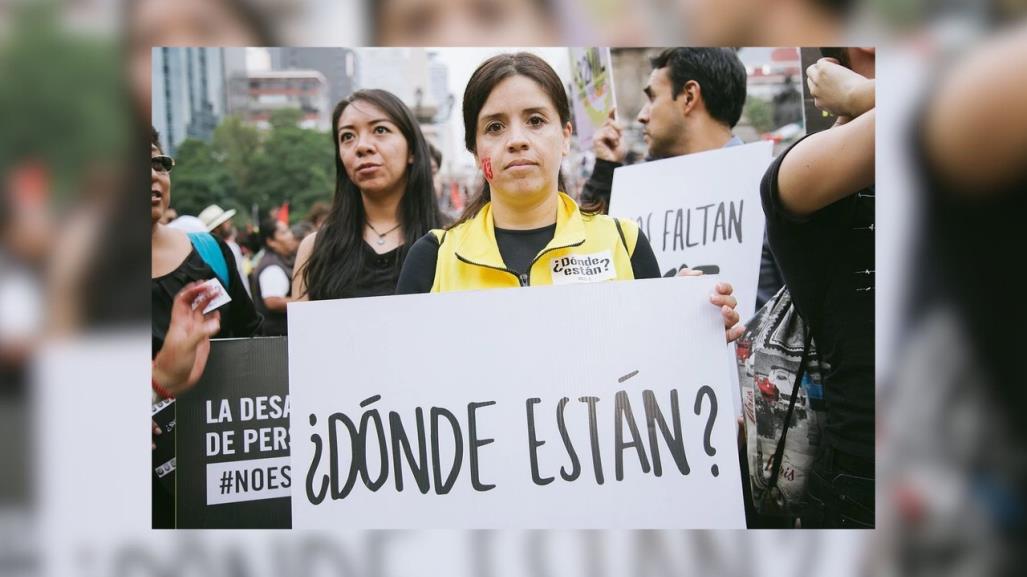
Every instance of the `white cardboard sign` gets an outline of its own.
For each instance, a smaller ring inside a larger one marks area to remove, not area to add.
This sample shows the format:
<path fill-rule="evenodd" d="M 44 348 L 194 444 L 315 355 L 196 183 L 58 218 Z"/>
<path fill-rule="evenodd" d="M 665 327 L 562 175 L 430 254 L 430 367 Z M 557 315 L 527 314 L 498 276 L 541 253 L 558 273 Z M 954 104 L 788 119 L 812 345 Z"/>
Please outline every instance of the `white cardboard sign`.
<path fill-rule="evenodd" d="M 718 309 L 709 304 L 714 278 L 697 277 L 297 303 L 289 304 L 289 339 L 294 528 L 619 528 L 745 528 L 734 419 L 727 397 L 732 394 L 725 358 L 724 330 Z"/>
<path fill-rule="evenodd" d="M 763 141 L 617 168 L 614 173 L 611 195 L 610 215 L 636 220 L 649 240 L 664 275 L 680 269 L 684 265 L 720 275 L 733 285 L 738 304 L 737 310 L 744 322 L 754 314 L 765 222 L 760 197 L 760 182 L 771 160 L 772 142 Z"/>

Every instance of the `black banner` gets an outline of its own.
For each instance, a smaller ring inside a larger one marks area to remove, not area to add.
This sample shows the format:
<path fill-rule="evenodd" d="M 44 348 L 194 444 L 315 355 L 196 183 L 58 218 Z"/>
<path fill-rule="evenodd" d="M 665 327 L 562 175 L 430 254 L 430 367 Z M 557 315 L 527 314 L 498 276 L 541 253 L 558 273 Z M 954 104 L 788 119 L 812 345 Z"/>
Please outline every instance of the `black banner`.
<path fill-rule="evenodd" d="M 214 340 L 203 377 L 191 391 L 177 399 L 176 452 L 176 527 L 181 528 L 291 528 L 291 492 L 295 479 L 289 463 L 288 347 L 286 337 Z"/>

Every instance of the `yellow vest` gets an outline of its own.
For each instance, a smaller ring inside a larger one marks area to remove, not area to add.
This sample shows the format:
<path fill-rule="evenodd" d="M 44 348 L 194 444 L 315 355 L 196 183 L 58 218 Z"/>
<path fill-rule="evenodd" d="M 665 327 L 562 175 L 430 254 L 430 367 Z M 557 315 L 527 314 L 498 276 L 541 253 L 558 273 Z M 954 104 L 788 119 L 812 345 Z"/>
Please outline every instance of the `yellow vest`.
<path fill-rule="evenodd" d="M 636 222 L 607 216 L 582 214 L 573 199 L 561 192 L 559 196 L 555 236 L 534 259 L 528 273 L 519 275 L 505 266 L 495 237 L 494 218 L 490 203 L 485 205 L 475 217 L 447 231 L 433 230 L 440 243 L 432 292 L 442 292 L 493 288 L 595 282 L 619 279 L 634 279 L 634 274 L 630 260 L 637 242 L 639 230 Z"/>

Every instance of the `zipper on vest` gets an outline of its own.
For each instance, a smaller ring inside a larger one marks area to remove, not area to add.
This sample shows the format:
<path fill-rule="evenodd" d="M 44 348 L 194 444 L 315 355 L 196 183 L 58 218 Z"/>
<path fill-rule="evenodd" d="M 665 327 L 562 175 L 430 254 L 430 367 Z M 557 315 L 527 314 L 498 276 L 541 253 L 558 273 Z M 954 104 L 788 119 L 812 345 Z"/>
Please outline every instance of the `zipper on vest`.
<path fill-rule="evenodd" d="M 459 253 L 455 253 L 458 260 L 471 265 L 483 267 L 508 273 L 516 277 L 520 287 L 526 287 L 530 286 L 530 276 L 531 270 L 538 260 L 547 253 L 552 251 L 575 247 L 582 245 L 585 241 L 583 240 L 577 243 L 547 249 L 538 254 L 531 262 L 526 273 L 518 273 L 512 270 L 506 268 L 496 267 L 471 261 L 463 257 Z"/>
<path fill-rule="evenodd" d="M 508 273 L 518 279 L 520 286 L 528 286 L 523 283 L 522 277 L 525 275 L 521 275 L 514 271 L 509 269 L 483 264 L 471 261 L 461 256 L 460 254 L 456 253 L 456 257 L 461 261 L 467 264 L 495 270 Z"/>
<path fill-rule="evenodd" d="M 533 259 L 529 265 L 527 273 L 520 276 L 521 286 L 530 286 L 530 274 L 534 264 L 547 253 L 558 250 L 580 246 L 584 243 L 584 239 L 578 243 L 551 248 L 544 250 Z"/>

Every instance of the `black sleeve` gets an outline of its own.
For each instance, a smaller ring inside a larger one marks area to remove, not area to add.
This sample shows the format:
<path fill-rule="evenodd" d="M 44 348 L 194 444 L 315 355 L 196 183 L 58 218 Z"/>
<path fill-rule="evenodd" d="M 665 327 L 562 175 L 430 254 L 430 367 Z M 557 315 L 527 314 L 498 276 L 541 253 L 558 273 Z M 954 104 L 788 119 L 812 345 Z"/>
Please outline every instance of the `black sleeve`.
<path fill-rule="evenodd" d="M 791 213 L 784 207 L 781 201 L 778 185 L 778 177 L 782 161 L 794 146 L 806 138 L 806 136 L 790 146 L 775 159 L 768 168 L 763 177 L 760 188 L 762 205 L 768 222 L 774 221 L 795 224 L 806 223 L 811 216 L 798 216 Z"/>
<path fill-rule="evenodd" d="M 256 310 L 250 296 L 244 288 L 244 280 L 240 277 L 233 253 L 221 239 L 215 238 L 227 264 L 229 275 L 229 282 L 228 293 L 232 300 L 226 308 L 222 309 L 221 330 L 221 335 L 225 337 L 250 337 L 259 334 L 263 323 L 263 318 Z"/>
<path fill-rule="evenodd" d="M 397 285 L 396 294 L 417 294 L 430 292 L 434 282 L 439 246 L 438 237 L 429 232 L 415 242 L 410 249 L 405 259 Z"/>
<path fill-rule="evenodd" d="M 607 213 L 609 205 L 614 171 L 617 167 L 623 166 L 621 164 L 600 159 L 596 159 L 593 172 L 589 179 L 583 187 L 581 196 L 583 204 L 588 204 L 601 203 L 603 209 L 603 213 Z"/>
<path fill-rule="evenodd" d="M 635 279 L 659 278 L 661 276 L 658 263 L 654 253 L 648 240 L 643 232 L 639 230 L 634 252 L 631 257 L 631 262 Z"/>

